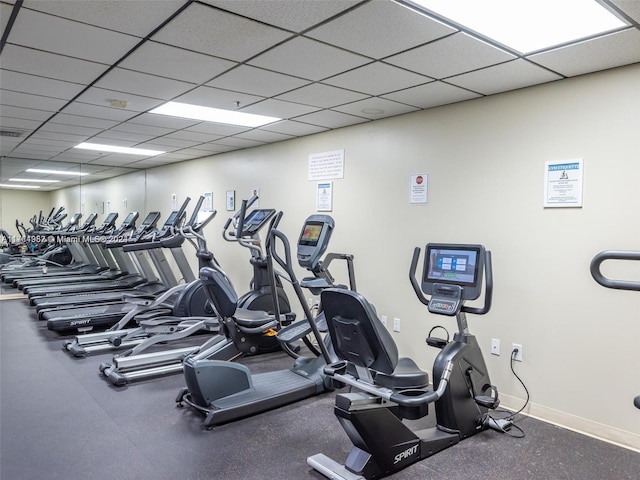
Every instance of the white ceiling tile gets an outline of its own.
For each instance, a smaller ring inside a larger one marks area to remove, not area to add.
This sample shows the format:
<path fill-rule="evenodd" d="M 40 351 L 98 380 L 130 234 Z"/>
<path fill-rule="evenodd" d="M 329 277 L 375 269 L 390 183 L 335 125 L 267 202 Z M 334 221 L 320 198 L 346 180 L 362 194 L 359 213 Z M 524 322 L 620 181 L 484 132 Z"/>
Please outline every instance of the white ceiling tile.
<path fill-rule="evenodd" d="M 112 30 L 126 33 L 140 37 L 145 37 L 167 18 L 185 4 L 184 0 L 139 0 L 133 1 L 111 0 L 88 1 L 50 0 L 30 0 L 26 3 L 29 8 Z"/>
<path fill-rule="evenodd" d="M 373 120 L 410 112 L 418 110 L 417 108 L 381 98 L 371 98 L 334 108 L 335 110 L 350 114 L 367 118 Z"/>
<path fill-rule="evenodd" d="M 266 131 L 261 129 L 254 129 L 237 135 L 236 134 L 235 138 L 240 138 L 269 143 L 282 141 L 294 138 L 293 136 L 279 133 Z M 202 146 L 198 146 L 198 148 L 202 148 Z"/>
<path fill-rule="evenodd" d="M 139 42 L 139 38 L 121 33 L 115 32 L 24 8 L 19 12 L 11 33 L 11 42 L 32 48 L 51 52 L 71 57 L 108 64 L 113 63 L 122 57 Z"/>
<path fill-rule="evenodd" d="M 34 133 L 31 138 L 36 139 L 63 140 L 75 143 L 76 144 L 84 142 L 91 135 L 82 135 L 66 133 L 54 132 L 50 132 L 44 131 L 41 129 Z"/>
<path fill-rule="evenodd" d="M 370 62 L 367 58 L 303 37 L 297 37 L 282 44 L 260 55 L 249 62 L 255 66 L 266 68 L 279 72 L 317 81 Z"/>
<path fill-rule="evenodd" d="M 7 117 L 2 116 L 4 117 L 0 117 L 0 126 L 4 129 L 8 130 L 27 131 L 31 131 L 36 129 L 43 123 L 39 121 Z M 2 142 L 5 142 L 9 139 L 6 137 L 2 137 Z M 4 107 L 1 109 L 4 110 Z"/>
<path fill-rule="evenodd" d="M 270 97 L 300 87 L 309 83 L 309 81 L 293 77 L 246 65 L 242 65 L 205 84 L 214 87 L 266 97 Z"/>
<path fill-rule="evenodd" d="M 2 89 L 0 92 L 0 104 L 8 106 L 20 107 L 37 109 L 49 112 L 55 112 L 65 105 L 68 101 L 59 99 L 37 95 L 21 93 Z"/>
<path fill-rule="evenodd" d="M 106 130 L 99 134 L 91 137 L 90 141 L 93 143 L 105 144 L 123 146 L 133 146 L 139 143 L 145 142 L 150 140 L 155 137 L 128 132 L 109 129 L 111 130 Z"/>
<path fill-rule="evenodd" d="M 169 159 L 150 158 L 148 159 L 132 162 L 127 165 L 128 167 L 139 168 L 151 168 L 164 165 L 171 163 Z"/>
<path fill-rule="evenodd" d="M 289 120 L 285 120 L 278 122 L 261 127 L 262 130 L 275 132 L 293 136 L 300 136 L 309 135 L 328 130 L 327 128 L 308 124 Z"/>
<path fill-rule="evenodd" d="M 189 141 L 193 144 L 202 143 L 207 142 L 212 140 L 209 134 L 186 130 L 181 130 L 169 134 L 162 137 L 162 139 L 175 139 L 180 140 Z M 157 140 L 160 141 L 160 139 Z"/>
<path fill-rule="evenodd" d="M 47 119 L 51 116 L 51 112 L 15 106 L 2 105 L 2 107 L 0 110 L 0 114 L 2 117 L 28 120 L 43 121 Z M 2 100 L 0 97 L 0 102 Z"/>
<path fill-rule="evenodd" d="M 199 123 L 199 121 L 195 120 L 185 119 L 156 114 L 145 113 L 135 117 L 130 120 L 130 123 L 133 123 L 177 130 Z"/>
<path fill-rule="evenodd" d="M 311 106 L 277 100 L 269 99 L 252 105 L 240 110 L 244 112 L 275 117 L 285 119 L 309 113 L 317 110 L 319 108 Z"/>
<path fill-rule="evenodd" d="M 135 146 L 138 148 L 143 148 L 162 151 L 168 152 L 172 152 L 180 149 L 184 147 L 180 146 L 171 146 L 164 144 L 160 144 L 156 142 L 156 138 L 147 142 L 140 143 Z M 164 155 L 166 154 L 161 154 Z"/>
<path fill-rule="evenodd" d="M 137 72 L 120 68 L 114 68 L 97 82 L 95 86 L 105 89 L 128 93 L 165 100 L 169 100 L 174 97 L 183 93 L 194 87 L 194 85 L 189 83 L 164 78 Z"/>
<path fill-rule="evenodd" d="M 431 78 L 411 72 L 389 65 L 379 62 L 375 62 L 328 79 L 323 82 L 333 85 L 365 93 L 371 95 L 377 95 L 418 85 L 432 81 Z"/>
<path fill-rule="evenodd" d="M 10 5 L 2 3 L 0 6 L 0 31 L 2 35 L 6 28 L 13 9 L 14 8 Z"/>
<path fill-rule="evenodd" d="M 565 76 L 574 76 L 624 65 L 640 62 L 640 31 L 636 29 L 631 29 L 611 34 L 528 57 L 533 61 Z"/>
<path fill-rule="evenodd" d="M 525 60 L 520 59 L 490 67 L 447 79 L 447 82 L 485 95 L 489 95 L 501 92 L 525 87 L 537 84 L 544 83 L 560 79 L 561 77 L 549 71 L 530 63 Z"/>
<path fill-rule="evenodd" d="M 108 120 L 97 116 L 95 117 L 91 117 L 69 114 L 65 109 L 65 113 L 59 113 L 51 120 L 51 124 L 60 124 L 78 127 L 87 127 L 101 130 L 116 125 L 120 121 Z M 49 131 L 55 131 L 54 129 Z"/>
<path fill-rule="evenodd" d="M 272 27 L 200 4 L 193 3 L 151 38 L 152 40 L 223 58 L 239 61 L 243 61 L 272 46 L 288 38 L 290 34 Z"/>
<path fill-rule="evenodd" d="M 411 105 L 424 109 L 480 97 L 481 95 L 468 91 L 458 87 L 437 81 L 423 85 L 392 93 L 386 95 L 382 95 L 383 98 Z"/>
<path fill-rule="evenodd" d="M 13 156 L 27 159 L 38 160 L 45 160 L 49 159 L 53 155 L 48 155 L 40 151 L 36 152 L 32 152 L 21 150 L 15 150 L 12 154 Z"/>
<path fill-rule="evenodd" d="M 88 117 L 92 117 L 99 120 L 104 121 L 112 120 L 113 121 L 124 121 L 136 115 L 136 112 L 129 111 L 123 109 L 106 107 L 78 102 L 73 102 L 63 110 L 65 114 Z M 58 115 L 54 118 L 59 122 Z"/>
<path fill-rule="evenodd" d="M 144 44 L 118 65 L 122 67 L 132 70 L 198 84 L 204 83 L 236 65 L 234 62 L 187 50 L 149 41 Z"/>
<path fill-rule="evenodd" d="M 164 103 L 164 100 L 141 96 L 123 92 L 110 90 L 96 87 L 91 87 L 79 96 L 75 101 L 88 104 L 111 108 L 115 108 L 120 110 L 132 112 L 143 112 L 156 107 Z M 111 100 L 123 100 L 127 102 L 126 108 L 114 107 L 111 105 Z"/>
<path fill-rule="evenodd" d="M 463 33 L 458 33 L 418 48 L 384 59 L 389 63 L 435 78 L 440 79 L 514 59 L 515 55 L 512 55 Z"/>
<path fill-rule="evenodd" d="M 136 161 L 136 159 L 131 157 L 121 157 L 109 155 L 99 159 L 93 160 L 88 163 L 90 164 L 94 164 L 108 166 L 124 166 L 131 163 Z"/>
<path fill-rule="evenodd" d="M 330 110 L 321 110 L 323 111 L 316 112 L 306 115 L 301 116 L 296 118 L 296 121 L 308 123 L 319 126 L 330 128 L 341 128 L 349 125 L 353 125 L 370 121 L 369 119 L 343 113 Z"/>
<path fill-rule="evenodd" d="M 226 137 L 216 141 L 215 143 L 218 145 L 224 145 L 236 147 L 241 148 L 249 148 L 266 144 L 264 142 L 245 138 L 235 137 Z"/>
<path fill-rule="evenodd" d="M 72 58 L 14 45 L 7 43 L 2 52 L 2 65 L 4 69 L 36 75 L 43 77 L 84 84 L 89 83 L 99 76 L 107 67 L 101 64 Z"/>
<path fill-rule="evenodd" d="M 47 132 L 65 134 L 81 135 L 86 136 L 91 136 L 96 134 L 102 131 L 102 129 L 80 126 L 71 125 L 59 123 L 47 122 L 40 130 L 40 132 Z"/>
<path fill-rule="evenodd" d="M 128 132 L 143 135 L 150 137 L 155 137 L 165 135 L 174 131 L 174 129 L 151 126 L 133 123 L 129 121 L 118 125 L 110 130 L 117 131 Z"/>
<path fill-rule="evenodd" d="M 344 89 L 317 83 L 315 83 L 289 92 L 276 97 L 276 99 L 306 104 L 318 107 L 328 108 L 342 104 L 360 100 L 367 97 L 367 95 Z"/>
<path fill-rule="evenodd" d="M 235 13 L 292 31 L 299 32 L 309 28 L 357 4 L 361 0 L 334 0 L 312 1 L 288 0 L 271 0 L 267 2 L 263 0 L 202 0 L 207 3 Z"/>
<path fill-rule="evenodd" d="M 640 2 L 637 0 L 608 0 L 636 22 L 640 24 Z"/>
<path fill-rule="evenodd" d="M 418 14 L 399 4 L 389 1 L 373 1 L 360 6 L 337 19 L 305 33 L 305 35 L 377 59 L 423 44 L 452 33 L 456 30 L 423 15 Z"/>
<path fill-rule="evenodd" d="M 209 151 L 204 151 L 199 149 L 193 148 L 188 148 L 184 149 L 180 149 L 172 153 L 179 154 L 189 159 L 199 158 L 210 155 L 213 152 Z"/>
<path fill-rule="evenodd" d="M 203 142 L 195 142 L 191 140 L 186 140 L 164 136 L 162 137 L 154 138 L 152 142 L 153 144 L 161 146 L 165 145 L 170 147 L 183 148 L 187 148 L 191 147 L 195 144 L 201 143 Z M 151 143 L 150 141 L 146 144 Z M 161 150 L 165 150 L 164 148 Z"/>
<path fill-rule="evenodd" d="M 5 70 L 0 71 L 0 85 L 5 89 L 24 93 L 35 94 L 41 94 L 46 93 L 46 96 L 56 98 L 70 100 L 80 92 L 84 87 L 84 85 L 50 79 L 27 74 Z"/>
<path fill-rule="evenodd" d="M 241 106 L 249 105 L 262 100 L 265 98 L 252 95 L 204 86 L 200 86 L 174 99 L 174 101 L 190 104 L 229 110 L 234 110 L 238 108 L 236 101 Z"/>
<path fill-rule="evenodd" d="M 238 126 L 207 122 L 202 122 L 185 129 L 187 131 L 203 133 L 220 137 L 233 135 L 252 129 L 249 127 Z"/>

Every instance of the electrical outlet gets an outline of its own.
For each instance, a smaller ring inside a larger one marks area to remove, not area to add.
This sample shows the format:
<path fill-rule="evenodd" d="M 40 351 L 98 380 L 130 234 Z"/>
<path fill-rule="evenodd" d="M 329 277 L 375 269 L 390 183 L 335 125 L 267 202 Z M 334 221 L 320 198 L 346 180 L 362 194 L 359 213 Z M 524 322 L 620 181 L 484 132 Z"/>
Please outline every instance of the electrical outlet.
<path fill-rule="evenodd" d="M 523 349 L 522 345 L 513 343 L 515 344 L 512 344 L 512 352 L 516 349 L 518 350 L 516 354 L 511 353 L 515 361 L 523 361 Z"/>
<path fill-rule="evenodd" d="M 400 332 L 400 319 L 394 317 L 393 322 L 393 331 L 396 332 Z"/>
<path fill-rule="evenodd" d="M 492 338 L 491 341 L 491 354 L 499 356 L 500 354 L 500 340 L 498 339 Z"/>
<path fill-rule="evenodd" d="M 388 319 L 389 318 L 385 315 L 381 315 L 380 319 L 382 324 L 386 327 L 387 327 Z"/>

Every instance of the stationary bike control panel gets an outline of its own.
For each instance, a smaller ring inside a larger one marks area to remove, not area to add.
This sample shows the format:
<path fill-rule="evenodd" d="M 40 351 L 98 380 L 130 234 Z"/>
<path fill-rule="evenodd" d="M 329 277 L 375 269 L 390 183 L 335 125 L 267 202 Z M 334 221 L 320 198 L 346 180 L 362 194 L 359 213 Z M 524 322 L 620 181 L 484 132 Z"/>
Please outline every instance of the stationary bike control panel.
<path fill-rule="evenodd" d="M 455 316 L 460 310 L 465 300 L 475 300 L 480 296 L 482 285 L 483 263 L 485 254 L 483 245 L 437 244 L 427 244 L 426 249 L 424 271 L 422 282 L 422 290 L 425 294 L 432 295 L 427 308 L 433 313 Z"/>
<path fill-rule="evenodd" d="M 437 284 L 434 287 L 431 299 L 429 302 L 428 309 L 432 313 L 448 315 L 456 315 L 461 308 L 462 290 L 461 286 Z"/>

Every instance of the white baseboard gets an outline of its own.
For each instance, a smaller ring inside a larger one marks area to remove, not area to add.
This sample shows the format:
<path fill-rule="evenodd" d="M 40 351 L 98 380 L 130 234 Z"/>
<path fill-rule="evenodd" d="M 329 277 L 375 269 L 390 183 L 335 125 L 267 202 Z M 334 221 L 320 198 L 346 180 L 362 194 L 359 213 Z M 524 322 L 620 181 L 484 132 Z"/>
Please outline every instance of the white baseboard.
<path fill-rule="evenodd" d="M 640 453 L 640 435 L 586 419 L 564 412 L 530 402 L 521 414 L 549 423 L 610 443 L 635 451 Z M 500 396 L 501 402 L 501 406 L 511 410 L 516 410 L 522 407 L 523 400 L 518 398 L 501 393 Z"/>

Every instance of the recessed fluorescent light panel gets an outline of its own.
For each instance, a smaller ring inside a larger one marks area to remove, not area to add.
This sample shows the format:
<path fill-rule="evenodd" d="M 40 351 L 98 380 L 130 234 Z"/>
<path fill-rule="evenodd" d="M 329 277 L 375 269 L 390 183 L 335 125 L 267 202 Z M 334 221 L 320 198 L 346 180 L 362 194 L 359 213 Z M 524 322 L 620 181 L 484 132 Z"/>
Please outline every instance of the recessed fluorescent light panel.
<path fill-rule="evenodd" d="M 467 28 L 522 53 L 529 53 L 575 41 L 621 28 L 628 25 L 595 0 L 414 0 L 408 0 L 407 3 L 422 7 L 459 25 Z"/>
<path fill-rule="evenodd" d="M 188 104 L 176 102 L 169 102 L 148 112 L 151 113 L 211 122 L 225 124 L 252 127 L 257 127 L 281 120 L 280 118 L 221 109 Z"/>
<path fill-rule="evenodd" d="M 11 188 L 18 188 L 33 189 L 37 189 L 41 187 L 38 185 L 27 185 L 9 184 L 0 184 L 0 187 Z"/>
<path fill-rule="evenodd" d="M 17 182 L 38 183 L 56 183 L 60 181 L 58 180 L 54 180 L 34 179 L 28 179 L 14 178 L 10 178 L 9 181 L 13 182 Z"/>
<path fill-rule="evenodd" d="M 89 175 L 89 173 L 86 173 L 74 171 L 53 170 L 43 169 L 27 169 L 26 172 L 36 173 L 51 174 L 67 175 L 78 176 L 82 176 Z"/>
<path fill-rule="evenodd" d="M 103 152 L 119 153 L 135 155 L 150 156 L 154 156 L 166 153 L 167 152 L 154 150 L 137 148 L 125 147 L 109 145 L 90 143 L 85 142 L 75 146 L 74 148 L 98 151 Z"/>

